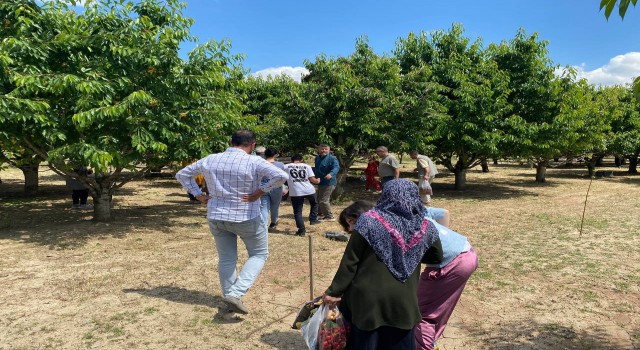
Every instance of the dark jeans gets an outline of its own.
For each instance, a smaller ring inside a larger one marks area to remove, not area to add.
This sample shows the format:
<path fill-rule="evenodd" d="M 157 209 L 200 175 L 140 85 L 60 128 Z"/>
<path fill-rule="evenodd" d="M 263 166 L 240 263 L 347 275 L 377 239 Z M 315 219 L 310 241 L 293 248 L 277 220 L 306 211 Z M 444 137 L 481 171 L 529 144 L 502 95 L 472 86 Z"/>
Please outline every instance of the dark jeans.
<path fill-rule="evenodd" d="M 293 209 L 296 226 L 299 230 L 305 230 L 304 220 L 302 216 L 302 211 L 305 198 L 308 200 L 311 207 L 310 208 L 309 220 L 312 222 L 317 220 L 318 210 L 318 204 L 316 198 L 316 193 L 304 196 L 292 196 L 290 197 Z"/>
<path fill-rule="evenodd" d="M 358 329 L 355 325 L 351 324 L 351 327 L 346 349 L 349 350 L 416 350 L 416 343 L 414 337 L 414 329 L 406 330 L 393 327 L 383 326 L 371 331 L 366 331 Z"/>
<path fill-rule="evenodd" d="M 88 194 L 89 193 L 88 189 L 83 189 L 85 190 L 72 190 L 72 196 L 73 204 L 75 205 L 79 204 L 83 205 L 87 204 Z"/>
<path fill-rule="evenodd" d="M 386 176 L 381 178 L 381 186 L 384 187 L 385 183 L 389 181 L 393 180 L 396 178 L 393 176 Z"/>

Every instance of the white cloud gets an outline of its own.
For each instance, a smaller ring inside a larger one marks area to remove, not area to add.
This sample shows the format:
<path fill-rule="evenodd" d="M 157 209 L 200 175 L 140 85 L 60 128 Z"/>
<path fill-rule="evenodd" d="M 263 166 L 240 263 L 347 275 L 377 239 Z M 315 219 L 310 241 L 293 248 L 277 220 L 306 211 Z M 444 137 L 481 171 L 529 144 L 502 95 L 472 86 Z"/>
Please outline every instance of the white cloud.
<path fill-rule="evenodd" d="M 272 67 L 260 70 L 256 72 L 251 74 L 251 75 L 260 77 L 265 78 L 278 76 L 282 75 L 286 75 L 298 82 L 300 82 L 303 76 L 309 74 L 309 71 L 304 67 L 299 67 L 284 66 L 280 67 Z"/>
<path fill-rule="evenodd" d="M 593 70 L 586 70 L 584 64 L 574 67 L 577 71 L 577 78 L 585 78 L 592 84 L 608 86 L 613 85 L 617 85 L 631 83 L 636 76 L 640 76 L 640 52 L 630 52 L 625 54 L 616 56 L 611 59 L 608 64 Z"/>

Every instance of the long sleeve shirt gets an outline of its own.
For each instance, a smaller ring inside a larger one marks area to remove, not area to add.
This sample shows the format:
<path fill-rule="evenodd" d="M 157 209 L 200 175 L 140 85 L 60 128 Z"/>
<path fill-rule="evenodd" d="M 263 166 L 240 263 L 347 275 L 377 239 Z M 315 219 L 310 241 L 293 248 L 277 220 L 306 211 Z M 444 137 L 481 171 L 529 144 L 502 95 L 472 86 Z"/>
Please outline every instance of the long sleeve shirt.
<path fill-rule="evenodd" d="M 260 214 L 260 201 L 248 202 L 242 202 L 242 196 L 252 194 L 258 189 L 266 192 L 285 183 L 288 179 L 287 173 L 260 157 L 250 155 L 238 148 L 230 147 L 224 152 L 207 156 L 184 168 L 176 174 L 176 178 L 187 191 L 195 196 L 202 194 L 200 188 L 195 181 L 195 176 L 201 173 L 204 175 L 211 198 L 208 202 L 208 219 L 235 222 L 243 222 L 254 218 Z M 260 182 L 263 177 L 269 178 L 267 182 Z"/>
<path fill-rule="evenodd" d="M 419 310 L 416 291 L 418 285 L 420 270 L 420 265 L 418 264 L 409 279 L 403 283 L 394 278 L 384 263 L 379 260 L 370 245 L 358 232 L 354 230 L 346 247 L 338 269 L 330 286 L 325 294 L 335 297 L 343 296 L 339 307 L 351 315 L 351 320 L 359 329 L 370 331 L 382 326 L 388 326 L 403 329 L 411 329 L 420 321 L 421 317 Z M 425 260 L 437 262 L 439 258 L 434 257 L 428 258 L 425 253 Z M 439 254 L 435 249 L 434 254 Z"/>
<path fill-rule="evenodd" d="M 337 175 L 340 169 L 339 161 L 333 154 L 328 154 L 324 156 L 316 156 L 315 161 L 315 165 L 314 172 L 316 177 L 320 179 L 319 185 L 324 186 L 335 186 L 337 183 Z M 325 176 L 329 174 L 331 175 L 331 179 L 325 179 Z"/>

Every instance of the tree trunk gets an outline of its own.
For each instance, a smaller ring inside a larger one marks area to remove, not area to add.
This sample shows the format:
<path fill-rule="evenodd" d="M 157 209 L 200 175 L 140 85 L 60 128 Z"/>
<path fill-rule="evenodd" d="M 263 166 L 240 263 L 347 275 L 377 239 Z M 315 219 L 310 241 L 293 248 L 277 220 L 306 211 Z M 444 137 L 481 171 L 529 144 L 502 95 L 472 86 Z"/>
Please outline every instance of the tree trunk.
<path fill-rule="evenodd" d="M 568 166 L 572 166 L 574 161 L 574 157 L 570 155 L 568 157 L 567 155 L 566 164 Z"/>
<path fill-rule="evenodd" d="M 24 190 L 26 194 L 31 195 L 37 193 L 39 186 L 39 180 L 38 175 L 39 163 L 37 164 L 32 164 L 20 166 L 21 171 L 22 170 L 25 180 Z"/>
<path fill-rule="evenodd" d="M 602 155 L 599 155 L 595 156 L 595 166 L 600 167 L 604 166 L 603 162 L 604 156 Z"/>
<path fill-rule="evenodd" d="M 112 218 L 111 213 L 111 209 L 112 195 L 109 190 L 110 189 L 101 188 L 100 191 L 96 191 L 96 195 L 92 196 L 93 200 L 94 210 L 94 216 L 93 218 L 95 221 L 102 222 L 110 221 Z"/>
<path fill-rule="evenodd" d="M 637 169 L 639 153 L 638 155 L 636 152 L 635 156 L 633 156 L 629 157 L 629 168 L 628 172 L 631 174 L 636 174 L 638 173 Z"/>
<path fill-rule="evenodd" d="M 482 172 L 485 173 L 489 172 L 489 167 L 488 162 L 486 157 L 483 157 L 481 160 L 481 162 Z"/>
<path fill-rule="evenodd" d="M 538 163 L 536 167 L 536 182 L 541 183 L 547 182 L 546 181 L 546 173 L 548 161 L 545 160 Z"/>
<path fill-rule="evenodd" d="M 498 158 L 495 158 L 494 156 L 493 161 L 493 165 L 498 165 Z"/>
<path fill-rule="evenodd" d="M 335 200 L 343 196 L 345 192 L 345 186 L 348 174 L 349 169 L 353 164 L 355 160 L 355 155 L 351 158 L 347 159 L 343 159 L 343 157 L 337 157 L 340 167 L 340 169 L 337 175 L 337 183 L 335 188 L 331 195 L 331 199 Z M 358 152 L 353 152 L 354 155 Z"/>
<path fill-rule="evenodd" d="M 554 162 L 559 162 L 559 157 L 554 157 Z"/>
<path fill-rule="evenodd" d="M 588 176 L 591 177 L 593 177 L 595 173 L 596 163 L 597 165 L 597 160 L 593 159 L 591 159 L 587 161 L 588 172 Z"/>
<path fill-rule="evenodd" d="M 615 156 L 614 159 L 614 163 L 616 167 L 620 167 L 621 165 L 621 160 L 619 156 Z"/>
<path fill-rule="evenodd" d="M 466 170 L 468 169 L 456 169 L 455 172 L 455 183 L 454 188 L 457 190 L 464 190 L 466 186 Z"/>
<path fill-rule="evenodd" d="M 345 169 L 341 167 L 341 168 L 337 175 L 337 183 L 335 188 L 331 195 L 331 200 L 335 200 L 343 196 L 345 192 L 345 187 L 347 176 L 347 169 Z"/>
<path fill-rule="evenodd" d="M 627 164 L 626 161 L 626 157 L 622 157 L 621 160 L 621 165 L 625 165 Z"/>

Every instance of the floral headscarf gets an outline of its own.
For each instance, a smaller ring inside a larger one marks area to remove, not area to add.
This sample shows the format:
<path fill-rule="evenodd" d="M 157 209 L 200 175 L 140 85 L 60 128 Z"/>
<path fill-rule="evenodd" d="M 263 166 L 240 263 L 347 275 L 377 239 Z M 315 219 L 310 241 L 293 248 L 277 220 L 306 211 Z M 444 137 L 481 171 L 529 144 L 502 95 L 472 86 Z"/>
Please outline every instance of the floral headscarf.
<path fill-rule="evenodd" d="M 402 179 L 388 181 L 384 186 L 382 194 L 374 208 L 366 212 L 359 217 L 355 226 L 355 230 L 366 239 L 379 259 L 384 263 L 395 278 L 404 283 L 411 275 L 419 264 L 424 254 L 431 246 L 438 237 L 438 232 L 434 225 L 427 220 L 426 216 L 427 212 L 421 201 L 418 188 L 413 182 Z"/>

